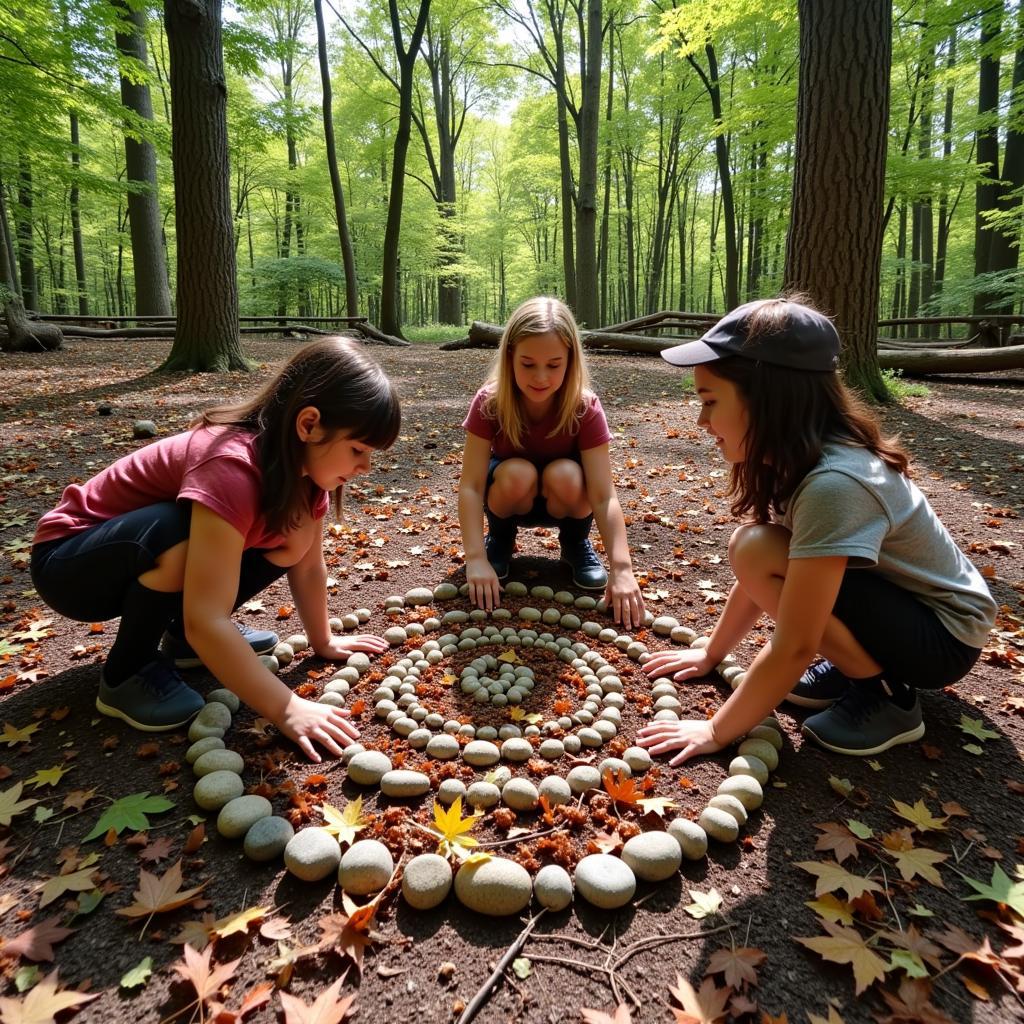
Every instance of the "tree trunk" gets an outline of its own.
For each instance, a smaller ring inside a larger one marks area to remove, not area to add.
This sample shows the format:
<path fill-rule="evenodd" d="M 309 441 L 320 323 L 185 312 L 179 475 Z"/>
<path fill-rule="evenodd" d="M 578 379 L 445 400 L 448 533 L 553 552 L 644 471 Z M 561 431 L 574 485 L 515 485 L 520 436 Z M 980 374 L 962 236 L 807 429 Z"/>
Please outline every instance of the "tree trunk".
<path fill-rule="evenodd" d="M 383 259 L 381 305 L 381 330 L 387 334 L 401 338 L 401 316 L 399 306 L 399 251 L 406 162 L 411 133 L 412 109 L 413 72 L 430 8 L 430 0 L 420 0 L 417 18 L 407 49 L 403 47 L 401 23 L 397 0 L 389 0 L 389 11 L 393 38 L 400 70 L 399 107 L 398 125 L 394 142 L 389 202 L 383 247 Z"/>
<path fill-rule="evenodd" d="M 951 217 L 948 213 L 949 197 L 949 186 L 944 184 L 939 204 L 937 222 L 937 243 L 935 267 L 935 291 L 937 296 L 941 296 L 945 276 L 948 242 Z M 953 142 L 952 138 L 954 103 L 955 94 L 952 74 L 956 65 L 956 30 L 952 29 L 948 41 L 947 68 L 950 73 L 949 83 L 946 88 L 943 127 L 943 161 L 947 166 L 951 160 Z"/>
<path fill-rule="evenodd" d="M 155 147 L 128 124 L 125 132 L 125 154 L 128 189 L 127 199 L 130 226 L 137 312 L 152 315 L 168 315 L 171 311 L 171 301 L 162 240 L 162 224 L 159 200 Z M 122 22 L 116 34 L 116 46 L 123 57 L 145 68 L 147 60 L 145 8 L 130 6 L 127 0 L 114 0 L 114 6 Z M 139 81 L 137 72 L 128 73 L 122 68 L 120 87 L 122 104 L 140 120 L 152 123 L 153 114 L 149 85 Z"/>
<path fill-rule="evenodd" d="M 88 315 L 89 310 L 83 244 L 80 221 L 79 189 L 78 185 L 80 165 L 79 140 L 79 129 L 77 113 L 73 111 L 69 114 L 70 122 L 72 177 L 69 197 L 78 306 L 79 315 Z"/>
<path fill-rule="evenodd" d="M 1008 219 L 991 231 L 988 267 L 989 273 L 1010 271 L 1017 268 L 1019 259 L 1021 193 L 1024 188 L 1024 92 L 1024 5 L 1018 5 L 1017 28 L 1018 47 L 1015 56 L 1010 103 L 1006 123 L 1003 166 L 996 204 L 997 212 Z M 1010 314 L 1013 310 L 1013 297 L 1005 295 L 993 297 L 986 302 L 986 312 Z"/>
<path fill-rule="evenodd" d="M 599 323 L 596 237 L 597 218 L 598 146 L 600 109 L 601 65 L 603 50 L 602 24 L 603 20 L 603 0 L 588 0 L 584 63 L 582 69 L 582 99 L 578 135 L 579 157 L 579 187 L 576 223 L 576 313 L 579 324 L 593 327 Z"/>
<path fill-rule="evenodd" d="M 177 329 L 173 348 L 161 369 L 206 371 L 249 370 L 251 366 L 240 351 L 237 282 L 233 238 L 226 112 L 226 92 L 221 35 L 221 0 L 165 0 L 165 21 L 171 64 L 172 132 L 177 238 Z"/>
<path fill-rule="evenodd" d="M 7 324 L 7 335 L 0 339 L 0 350 L 14 352 L 30 352 L 60 349 L 63 343 L 63 337 L 59 328 L 51 324 L 33 324 L 28 318 L 16 287 L 14 277 L 14 265 L 9 257 L 13 249 L 8 232 L 6 216 L 0 217 L 0 302 Z"/>
<path fill-rule="evenodd" d="M 598 247 L 598 268 L 600 296 L 599 323 L 606 323 L 608 316 L 608 262 L 610 218 L 612 145 L 611 140 L 611 128 L 613 117 L 614 71 L 614 55 L 615 33 L 614 29 L 609 32 L 608 63 L 608 84 L 605 117 L 605 135 L 603 185 L 603 205 Z"/>
<path fill-rule="evenodd" d="M 879 371 L 876 347 L 881 238 L 891 61 L 891 0 L 799 0 L 800 60 L 793 197 L 784 278 L 787 287 L 808 293 L 824 312 L 834 317 L 843 342 L 842 363 L 848 383 L 870 396 L 883 401 L 888 395 Z"/>
<path fill-rule="evenodd" d="M 19 170 L 17 204 L 15 210 L 15 218 L 17 226 L 17 244 L 22 300 L 26 307 L 34 310 L 38 309 L 38 287 L 36 277 L 34 253 L 33 218 L 33 191 L 31 165 L 23 152 L 19 157 Z"/>
<path fill-rule="evenodd" d="M 10 220 L 8 216 L 5 195 L 5 190 L 2 180 L 0 180 L 0 231 L 0 235 L 5 241 L 7 250 L 6 255 L 8 263 L 9 284 L 10 291 L 15 295 L 20 294 L 20 284 L 18 273 L 17 255 L 15 249 Z M 6 276 L 0 275 L 0 286 L 7 285 L 8 280 Z"/>
<path fill-rule="evenodd" d="M 318 53 L 322 87 L 323 120 L 327 158 L 335 209 L 335 213 L 344 267 L 346 287 L 346 307 L 348 316 L 359 316 L 358 284 L 353 248 L 346 215 L 344 195 L 338 167 L 333 126 L 332 103 L 332 87 L 328 60 L 326 36 L 321 0 L 314 0 L 318 39 Z"/>
<path fill-rule="evenodd" d="M 576 201 L 572 178 L 572 167 L 570 153 L 567 109 L 564 97 L 564 65 L 561 72 L 563 80 L 561 87 L 556 86 L 557 127 L 560 163 L 560 195 L 562 238 L 562 256 L 565 300 L 569 307 L 575 311 L 577 304 L 577 277 L 574 242 L 573 213 Z"/>
<path fill-rule="evenodd" d="M 1002 3 L 991 5 L 983 16 L 979 44 L 980 49 L 978 102 L 977 106 L 978 128 L 976 134 L 976 162 L 979 176 L 976 189 L 975 232 L 975 277 L 985 273 L 989 268 L 989 259 L 993 232 L 988 224 L 986 215 L 995 211 L 997 207 L 999 164 L 998 117 L 999 98 L 1000 54 L 991 52 L 993 42 L 999 37 L 1001 29 Z M 974 299 L 973 312 L 978 315 L 989 311 L 987 307 L 992 297 L 984 293 L 977 293 Z"/>

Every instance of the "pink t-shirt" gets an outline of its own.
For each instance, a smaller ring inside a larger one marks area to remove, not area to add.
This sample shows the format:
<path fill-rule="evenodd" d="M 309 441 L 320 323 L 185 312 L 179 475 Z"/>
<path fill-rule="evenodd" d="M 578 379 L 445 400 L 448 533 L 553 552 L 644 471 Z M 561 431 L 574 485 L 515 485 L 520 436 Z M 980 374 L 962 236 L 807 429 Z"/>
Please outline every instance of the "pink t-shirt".
<path fill-rule="evenodd" d="M 554 459 L 574 456 L 580 452 L 607 444 L 611 436 L 603 409 L 597 396 L 592 394 L 585 395 L 585 408 L 580 418 L 577 432 L 562 431 L 550 436 L 556 425 L 558 414 L 556 406 L 542 421 L 527 424 L 526 433 L 521 447 L 514 447 L 499 426 L 497 420 L 484 414 L 483 405 L 491 391 L 492 385 L 486 385 L 475 394 L 463 425 L 464 429 L 491 442 L 492 456 L 502 459 L 519 456 L 542 464 Z"/>
<path fill-rule="evenodd" d="M 285 537 L 269 529 L 261 512 L 262 484 L 254 434 L 223 427 L 201 428 L 162 439 L 122 457 L 83 484 L 67 485 L 57 506 L 39 520 L 33 544 L 64 538 L 131 511 L 161 502 L 181 500 L 197 501 L 217 514 L 243 535 L 245 548 L 274 548 L 283 545 Z M 329 506 L 326 492 L 318 492 L 312 511 L 313 518 L 322 518 Z"/>

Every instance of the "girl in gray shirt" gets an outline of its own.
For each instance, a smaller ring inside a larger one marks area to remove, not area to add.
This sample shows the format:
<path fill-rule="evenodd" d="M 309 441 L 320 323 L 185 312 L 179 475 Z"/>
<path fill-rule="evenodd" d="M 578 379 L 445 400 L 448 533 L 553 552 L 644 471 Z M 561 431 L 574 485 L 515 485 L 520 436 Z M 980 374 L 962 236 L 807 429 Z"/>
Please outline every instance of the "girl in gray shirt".
<path fill-rule="evenodd" d="M 803 722 L 803 733 L 833 752 L 871 756 L 899 743 L 915 742 L 925 734 L 917 690 L 941 688 L 962 679 L 978 659 L 997 609 L 982 576 L 959 549 L 909 476 L 909 457 L 895 441 L 882 436 L 873 414 L 844 386 L 837 372 L 840 339 L 830 320 L 805 304 L 786 298 L 747 303 L 728 314 L 700 340 L 666 350 L 662 356 L 673 365 L 692 366 L 701 409 L 699 419 L 732 467 L 733 514 L 751 520 L 734 531 L 728 550 L 736 580 L 706 648 L 656 653 L 644 666 L 647 674 L 683 680 L 710 674 L 765 613 L 775 621 L 774 634 L 754 660 L 742 683 L 709 721 L 656 721 L 640 731 L 637 741 L 655 753 L 679 749 L 670 764 L 721 749 L 756 726 L 782 699 L 817 711 Z"/>

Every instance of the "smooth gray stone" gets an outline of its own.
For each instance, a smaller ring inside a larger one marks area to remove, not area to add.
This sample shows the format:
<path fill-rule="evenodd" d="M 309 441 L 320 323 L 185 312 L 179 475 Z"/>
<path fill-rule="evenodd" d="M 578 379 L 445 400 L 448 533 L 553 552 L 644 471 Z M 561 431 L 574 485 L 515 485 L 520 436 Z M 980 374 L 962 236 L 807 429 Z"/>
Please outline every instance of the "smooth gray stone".
<path fill-rule="evenodd" d="M 463 865 L 455 877 L 455 890 L 457 898 L 468 908 L 489 916 L 505 916 L 521 912 L 529 903 L 533 894 L 533 884 L 528 872 L 516 862 L 505 858 L 495 857 L 485 861 Z"/>
<path fill-rule="evenodd" d="M 429 853 L 419 855 L 411 859 L 404 867 L 402 879 L 402 893 L 407 903 L 414 908 L 420 910 L 427 910 L 435 908 L 447 897 L 452 885 L 452 867 L 445 858 L 438 855 Z"/>
<path fill-rule="evenodd" d="M 737 839 L 739 832 L 739 826 L 734 816 L 719 808 L 708 806 L 701 813 L 698 820 L 698 825 L 706 832 L 708 836 L 720 842 L 731 842 Z"/>
<path fill-rule="evenodd" d="M 452 600 L 458 596 L 458 589 L 454 584 L 447 582 L 443 582 L 435 586 L 432 595 L 435 600 Z"/>
<path fill-rule="evenodd" d="M 438 801 L 443 805 L 448 806 L 455 802 L 456 799 L 464 798 L 466 794 L 466 785 L 459 779 L 450 778 L 442 781 L 439 786 L 437 797 Z"/>
<path fill-rule="evenodd" d="M 251 860 L 262 863 L 273 860 L 281 856 L 288 843 L 294 835 L 294 829 L 289 820 L 276 816 L 262 818 L 253 824 L 245 834 L 243 849 L 246 856 Z"/>
<path fill-rule="evenodd" d="M 551 807 L 569 803 L 572 799 L 572 791 L 565 779 L 555 774 L 544 778 L 540 783 L 538 789 L 539 796 L 544 796 Z"/>
<path fill-rule="evenodd" d="M 678 620 L 671 616 L 660 616 L 655 618 L 652 624 L 652 628 L 655 633 L 660 636 L 670 636 L 672 632 L 679 624 Z"/>
<path fill-rule="evenodd" d="M 238 752 L 228 749 L 212 749 L 198 757 L 193 764 L 193 771 L 197 778 L 201 778 L 215 771 L 225 770 L 240 775 L 244 769 L 244 760 Z"/>
<path fill-rule="evenodd" d="M 273 815 L 273 808 L 269 800 L 259 795 L 243 795 L 230 801 L 221 808 L 217 821 L 217 831 L 226 838 L 242 838 L 255 823 Z"/>
<path fill-rule="evenodd" d="M 339 883 L 344 891 L 356 895 L 368 895 L 379 891 L 386 886 L 394 869 L 393 857 L 387 847 L 376 839 L 364 839 L 353 843 L 341 858 L 339 869 Z"/>
<path fill-rule="evenodd" d="M 746 824 L 748 817 L 746 809 L 736 797 L 730 794 L 717 793 L 708 802 L 708 807 L 723 810 L 732 815 L 740 828 Z"/>
<path fill-rule="evenodd" d="M 573 898 L 573 885 L 571 877 L 563 867 L 553 864 L 548 864 L 539 871 L 534 880 L 534 894 L 541 905 L 555 912 L 559 912 L 569 906 Z"/>
<path fill-rule="evenodd" d="M 504 588 L 506 594 L 517 597 L 522 597 L 528 595 L 528 588 L 521 581 L 513 581 L 506 584 Z"/>
<path fill-rule="evenodd" d="M 639 879 L 655 882 L 665 880 L 677 872 L 681 864 L 682 854 L 679 842 L 671 835 L 663 831 L 651 831 L 631 837 L 625 844 L 621 852 L 621 858 Z"/>
<path fill-rule="evenodd" d="M 510 738 L 503 742 L 501 748 L 501 756 L 507 760 L 514 762 L 524 762 L 530 759 L 534 753 L 532 745 L 525 738 Z"/>
<path fill-rule="evenodd" d="M 378 785 L 385 774 L 393 769 L 392 763 L 388 757 L 380 751 L 370 750 L 364 750 L 353 757 L 348 764 L 348 777 L 354 782 L 360 785 Z"/>
<path fill-rule="evenodd" d="M 565 751 L 564 743 L 560 740 L 555 738 L 550 738 L 543 741 L 539 748 L 539 753 L 541 757 L 547 760 L 556 760 L 560 758 L 564 755 Z"/>
<path fill-rule="evenodd" d="M 426 746 L 426 752 L 430 757 L 441 760 L 449 760 L 459 756 L 461 748 L 456 738 L 446 733 L 441 733 L 431 737 Z"/>
<path fill-rule="evenodd" d="M 636 891 L 636 878 L 631 868 L 619 858 L 608 854 L 591 854 L 580 860 L 576 867 L 574 879 L 576 891 L 594 906 L 603 909 L 616 909 L 623 906 L 631 900 Z"/>
<path fill-rule="evenodd" d="M 497 785 L 489 782 L 478 781 L 471 784 L 467 789 L 466 800 L 472 807 L 480 809 L 488 809 L 496 805 L 500 801 L 501 793 Z"/>
<path fill-rule="evenodd" d="M 513 778 L 506 783 L 502 790 L 502 799 L 507 806 L 518 811 L 529 811 L 537 808 L 539 797 L 538 790 L 530 780 L 523 778 Z"/>
<path fill-rule="evenodd" d="M 463 748 L 462 757 L 465 762 L 475 767 L 488 767 L 498 762 L 501 756 L 501 752 L 497 745 L 488 741 L 478 739 L 470 742 Z"/>
<path fill-rule="evenodd" d="M 683 858 L 694 861 L 701 859 L 706 854 L 708 845 L 707 835 L 702 827 L 695 822 L 684 818 L 676 818 L 667 826 L 667 832 L 678 842 Z"/>
<path fill-rule="evenodd" d="M 211 703 L 218 702 L 226 706 L 232 714 L 237 713 L 240 707 L 240 700 L 236 694 L 225 688 L 221 688 L 211 691 L 206 698 L 206 703 Z"/>
<path fill-rule="evenodd" d="M 430 779 L 425 775 L 416 771 L 401 769 L 392 769 L 383 776 L 380 781 L 381 792 L 392 798 L 404 798 L 420 796 L 428 792 L 430 788 Z"/>
<path fill-rule="evenodd" d="M 719 786 L 717 792 L 721 794 L 728 794 L 736 797 L 748 812 L 755 810 L 761 806 L 764 797 L 763 790 L 757 779 L 750 775 L 741 774 L 728 776 Z"/>
<path fill-rule="evenodd" d="M 573 793 L 577 796 L 589 789 L 597 788 L 601 786 L 600 774 L 597 768 L 589 765 L 578 765 L 569 771 L 566 780 Z"/>
<path fill-rule="evenodd" d="M 627 762 L 619 758 L 611 757 L 607 757 L 599 764 L 598 768 L 601 778 L 604 779 L 605 775 L 610 772 L 613 776 L 617 777 L 621 776 L 627 778 L 632 778 L 632 771 Z"/>
<path fill-rule="evenodd" d="M 751 775 L 762 787 L 767 784 L 769 776 L 767 765 L 759 758 L 751 754 L 742 754 L 736 756 L 730 763 L 728 769 L 729 775 Z"/>
<path fill-rule="evenodd" d="M 412 589 L 405 594 L 404 600 L 407 605 L 414 606 L 431 604 L 434 599 L 434 592 L 431 588 L 425 587 L 418 587 Z"/>
<path fill-rule="evenodd" d="M 188 738 L 190 742 L 194 743 L 202 739 L 210 737 L 223 737 L 225 729 L 216 726 L 204 724 L 196 719 L 190 724 L 188 732 Z"/>
<path fill-rule="evenodd" d="M 629 766 L 634 774 L 642 774 L 651 768 L 653 761 L 649 752 L 644 748 L 638 746 L 634 746 L 626 749 L 623 753 L 622 758 Z"/>
<path fill-rule="evenodd" d="M 287 869 L 300 880 L 312 882 L 318 881 L 335 872 L 340 864 L 341 852 L 338 840 L 326 830 L 315 826 L 298 831 L 287 844 L 284 850 L 284 859 Z"/>
<path fill-rule="evenodd" d="M 762 739 L 746 739 L 739 746 L 738 753 L 742 755 L 748 754 L 759 758 L 767 767 L 770 771 L 774 771 L 778 768 L 779 758 L 778 751 L 772 743 Z"/>
<path fill-rule="evenodd" d="M 383 638 L 392 646 L 399 646 L 407 641 L 408 635 L 404 627 L 396 625 L 390 627 L 384 631 Z"/>
<path fill-rule="evenodd" d="M 193 797 L 195 801 L 202 809 L 210 811 L 217 811 L 230 801 L 242 795 L 244 791 L 243 782 L 239 775 L 230 771 L 215 771 L 199 779 L 193 791 Z"/>
<path fill-rule="evenodd" d="M 222 750 L 226 749 L 226 745 L 223 739 L 218 736 L 208 736 L 194 742 L 188 749 L 185 755 L 186 762 L 192 765 L 204 754 L 213 750 Z"/>

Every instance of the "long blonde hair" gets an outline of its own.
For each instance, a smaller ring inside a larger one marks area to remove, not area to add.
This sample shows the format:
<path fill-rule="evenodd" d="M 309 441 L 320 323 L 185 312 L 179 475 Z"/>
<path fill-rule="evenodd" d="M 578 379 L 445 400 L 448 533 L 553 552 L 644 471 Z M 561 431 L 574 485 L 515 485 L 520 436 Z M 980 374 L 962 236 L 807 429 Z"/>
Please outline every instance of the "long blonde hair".
<path fill-rule="evenodd" d="M 493 386 L 483 404 L 482 411 L 488 418 L 496 419 L 499 427 L 514 447 L 520 448 L 527 429 L 522 397 L 515 383 L 513 364 L 515 346 L 521 339 L 553 332 L 567 347 L 567 362 L 564 380 L 557 395 L 557 420 L 549 437 L 565 432 L 573 434 L 578 431 L 581 417 L 592 394 L 579 329 L 571 312 L 558 298 L 536 297 L 523 302 L 509 317 L 502 334 L 497 354 L 490 368 L 487 382 Z"/>

